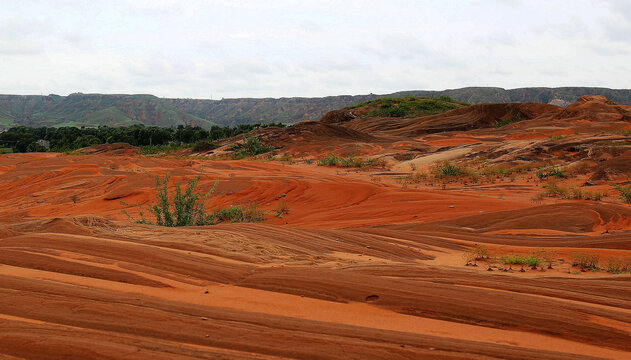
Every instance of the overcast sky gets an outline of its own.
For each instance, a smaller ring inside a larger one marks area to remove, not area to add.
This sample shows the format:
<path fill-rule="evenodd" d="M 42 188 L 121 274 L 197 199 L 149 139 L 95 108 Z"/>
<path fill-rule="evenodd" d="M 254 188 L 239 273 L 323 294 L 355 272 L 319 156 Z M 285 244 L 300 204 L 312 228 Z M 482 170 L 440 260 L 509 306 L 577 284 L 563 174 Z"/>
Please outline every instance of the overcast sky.
<path fill-rule="evenodd" d="M 497 86 L 507 88 L 535 86 L 596 86 L 631 89 L 631 1 L 558 0 L 389 1 L 262 1 L 170 1 L 148 0 L 69 1 L 1 0 L 0 21 L 0 92 L 5 94 L 148 93 L 163 97 L 203 98 L 309 96 L 380 93 L 417 89 L 439 90 L 469 86 Z"/>

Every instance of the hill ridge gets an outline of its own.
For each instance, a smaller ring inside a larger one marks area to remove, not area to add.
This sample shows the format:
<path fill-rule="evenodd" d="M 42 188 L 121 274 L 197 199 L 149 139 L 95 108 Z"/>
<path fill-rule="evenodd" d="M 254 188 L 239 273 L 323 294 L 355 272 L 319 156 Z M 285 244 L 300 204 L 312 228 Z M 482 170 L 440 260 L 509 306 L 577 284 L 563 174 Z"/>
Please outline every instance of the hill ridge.
<path fill-rule="evenodd" d="M 118 94 L 74 93 L 67 96 L 53 95 L 0 95 L 0 129 L 17 125 L 40 126 L 83 126 L 144 124 L 168 127 L 182 125 L 199 125 L 207 128 L 215 124 L 235 126 L 242 123 L 298 122 L 306 120 L 319 120 L 326 112 L 382 97 L 425 96 L 433 97 L 448 96 L 456 100 L 473 104 L 486 103 L 528 102 L 547 103 L 554 101 L 573 103 L 583 95 L 602 95 L 619 104 L 631 104 L 631 89 L 614 89 L 598 87 L 531 87 L 511 89 L 496 87 L 466 87 L 457 89 L 435 90 L 409 90 L 386 94 L 344 95 L 317 97 L 245 98 L 227 98 L 219 100 L 183 98 L 160 98 L 150 94 Z"/>

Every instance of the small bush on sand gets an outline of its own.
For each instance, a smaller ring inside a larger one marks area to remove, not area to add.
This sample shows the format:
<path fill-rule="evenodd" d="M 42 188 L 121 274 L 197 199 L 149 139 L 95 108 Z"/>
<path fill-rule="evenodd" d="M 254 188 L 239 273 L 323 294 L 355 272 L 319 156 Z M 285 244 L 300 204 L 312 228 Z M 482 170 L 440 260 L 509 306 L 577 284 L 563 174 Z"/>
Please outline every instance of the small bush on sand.
<path fill-rule="evenodd" d="M 250 204 L 245 206 L 230 206 L 230 207 L 218 210 L 212 214 L 213 219 L 214 219 L 218 222 L 230 222 L 234 223 L 239 222 L 246 222 L 250 223 L 257 222 L 262 222 L 264 219 L 265 211 L 259 210 L 254 202 Z"/>
<path fill-rule="evenodd" d="M 607 258 L 607 268 L 606 266 L 607 271 L 613 274 L 618 274 L 622 272 L 623 268 L 623 259 L 618 257 L 611 256 Z"/>
<path fill-rule="evenodd" d="M 339 156 L 335 155 L 337 154 L 328 154 L 325 158 L 319 159 L 317 161 L 317 165 L 320 166 L 337 166 L 339 162 Z"/>
<path fill-rule="evenodd" d="M 234 144 L 230 149 L 234 151 L 233 158 L 236 159 L 241 159 L 266 153 L 276 149 L 272 146 L 264 145 L 259 138 L 255 137 L 251 137 L 245 136 L 243 142 Z"/>
<path fill-rule="evenodd" d="M 439 177 L 456 177 L 461 176 L 465 174 L 465 170 L 460 165 L 452 163 L 448 161 L 446 161 L 439 164 L 434 167 L 434 173 Z"/>
<path fill-rule="evenodd" d="M 139 208 L 139 219 L 132 217 L 127 211 L 123 211 L 133 222 L 144 224 L 149 224 L 170 227 L 212 225 L 222 221 L 239 222 L 259 222 L 264 220 L 265 212 L 257 209 L 256 203 L 245 206 L 233 206 L 210 213 L 205 210 L 206 202 L 215 190 L 217 183 L 206 193 L 202 193 L 197 187 L 201 174 L 189 180 L 183 192 L 180 183 L 175 183 L 175 189 L 170 195 L 168 191 L 170 177 L 168 173 L 163 179 L 156 175 L 156 199 L 152 205 L 133 205 L 122 202 L 122 204 Z M 148 212 L 154 219 L 149 219 L 144 215 Z"/>
<path fill-rule="evenodd" d="M 146 206 L 135 206 L 141 209 L 139 213 L 140 219 L 136 220 L 125 211 L 123 211 L 128 217 L 138 223 L 151 224 L 168 227 L 206 225 L 213 223 L 212 217 L 206 213 L 204 206 L 206 200 L 214 190 L 214 186 L 208 193 L 204 194 L 200 193 L 197 189 L 197 185 L 202 175 L 197 176 L 188 182 L 183 192 L 179 183 L 175 183 L 175 191 L 169 197 L 168 190 L 170 176 L 168 173 L 163 180 L 156 176 L 156 200 L 152 205 Z M 155 222 L 146 219 L 143 208 L 155 217 Z M 131 204 L 122 203 L 126 205 Z"/>
<path fill-rule="evenodd" d="M 384 167 L 387 165 L 384 160 L 378 159 L 370 159 L 360 158 L 353 156 L 344 157 L 331 153 L 325 157 L 317 160 L 316 164 L 319 166 L 327 166 L 350 167 L 360 168 L 365 167 L 376 167 L 374 166 Z"/>
<path fill-rule="evenodd" d="M 631 204 L 631 186 L 627 186 L 615 185 L 614 188 L 620 192 L 620 198 L 626 203 L 627 203 Z"/>
<path fill-rule="evenodd" d="M 277 204 L 274 211 L 274 215 L 280 218 L 282 218 L 289 213 L 289 208 L 288 204 L 286 200 L 282 200 L 277 203 Z"/>
<path fill-rule="evenodd" d="M 539 180 L 543 180 L 548 178 L 550 177 L 561 178 L 565 178 L 569 177 L 563 170 L 559 169 L 551 169 L 553 170 L 545 171 L 537 171 L 536 174 Z"/>
<path fill-rule="evenodd" d="M 571 254 L 573 266 L 579 266 L 582 270 L 593 269 L 597 269 L 599 264 L 600 259 L 600 255 L 598 254 L 576 253 Z"/>
<path fill-rule="evenodd" d="M 501 261 L 506 265 L 509 265 L 509 270 L 512 270 L 512 265 L 520 265 L 521 267 L 521 272 L 525 271 L 524 268 L 525 263 L 526 265 L 526 260 L 524 257 L 515 255 L 507 255 L 509 256 L 505 256 L 501 257 Z"/>
<path fill-rule="evenodd" d="M 463 257 L 466 263 L 466 265 L 470 265 L 477 266 L 477 260 L 487 260 L 491 258 L 490 253 L 486 246 L 482 245 L 476 245 L 469 249 L 464 252 Z"/>

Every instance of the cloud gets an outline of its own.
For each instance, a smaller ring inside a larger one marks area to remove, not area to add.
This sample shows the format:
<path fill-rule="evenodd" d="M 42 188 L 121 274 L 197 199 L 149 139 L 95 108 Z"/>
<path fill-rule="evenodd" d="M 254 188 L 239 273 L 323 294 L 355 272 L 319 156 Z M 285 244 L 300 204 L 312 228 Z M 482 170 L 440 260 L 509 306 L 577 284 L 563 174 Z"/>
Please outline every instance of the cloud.
<path fill-rule="evenodd" d="M 3 65 L 3 80 L 0 84 L 0 93 L 68 93 L 77 92 L 151 93 L 167 97 L 239 97 L 322 96 L 340 94 L 384 93 L 412 89 L 438 89 L 489 85 L 505 87 L 584 85 L 625 88 L 629 84 L 623 75 L 630 65 L 631 2 L 625 1 L 598 1 L 578 0 L 570 6 L 565 2 L 507 0 L 446 2 L 401 0 L 383 1 L 220 1 L 114 0 L 107 2 L 77 1 L 21 1 L 7 0 L 0 15 L 0 60 Z"/>

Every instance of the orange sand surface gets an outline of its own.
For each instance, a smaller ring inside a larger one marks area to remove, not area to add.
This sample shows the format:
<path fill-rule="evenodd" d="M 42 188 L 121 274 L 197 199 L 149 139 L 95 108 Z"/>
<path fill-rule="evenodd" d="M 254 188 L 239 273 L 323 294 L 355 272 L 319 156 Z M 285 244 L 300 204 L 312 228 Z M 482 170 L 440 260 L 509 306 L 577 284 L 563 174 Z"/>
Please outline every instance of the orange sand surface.
<path fill-rule="evenodd" d="M 537 187 L 522 180 L 472 185 L 450 184 L 444 189 L 428 185 L 402 186 L 394 177 L 304 164 L 294 165 L 260 161 L 213 161 L 131 156 L 45 154 L 7 154 L 0 158 L 0 358 L 123 358 L 170 359 L 212 358 L 401 359 L 631 359 L 631 275 L 579 272 L 568 263 L 571 252 L 590 251 L 606 256 L 631 256 L 631 208 L 614 201 L 592 202 L 549 201 L 542 204 L 530 201 Z M 217 184 L 208 209 L 252 202 L 269 211 L 266 222 L 255 224 L 223 224 L 201 227 L 169 228 L 131 223 L 121 210 L 136 214 L 132 204 L 148 204 L 154 197 L 155 176 L 169 172 L 174 181 L 186 181 L 203 172 L 200 187 L 207 191 Z M 559 255 L 552 270 L 502 271 L 495 268 L 463 266 L 462 253 L 474 244 L 486 244 L 492 253 L 526 253 L 543 247 Z M 286 202 L 290 212 L 281 218 L 270 212 L 281 202 Z"/>

